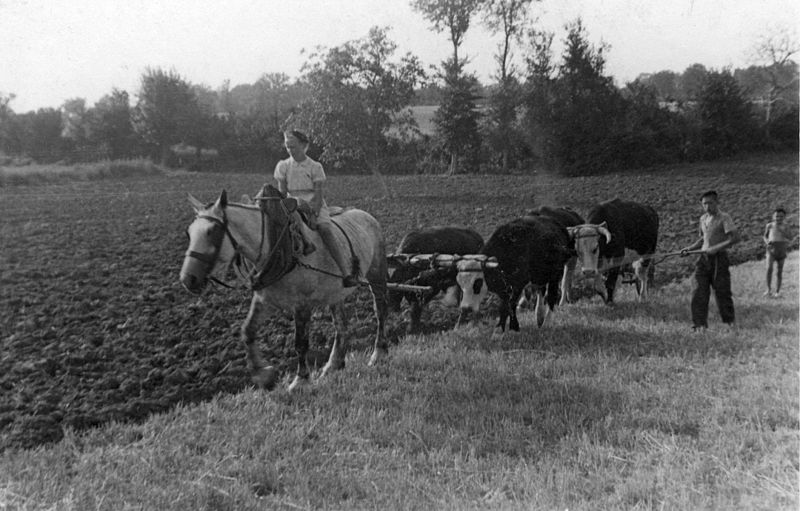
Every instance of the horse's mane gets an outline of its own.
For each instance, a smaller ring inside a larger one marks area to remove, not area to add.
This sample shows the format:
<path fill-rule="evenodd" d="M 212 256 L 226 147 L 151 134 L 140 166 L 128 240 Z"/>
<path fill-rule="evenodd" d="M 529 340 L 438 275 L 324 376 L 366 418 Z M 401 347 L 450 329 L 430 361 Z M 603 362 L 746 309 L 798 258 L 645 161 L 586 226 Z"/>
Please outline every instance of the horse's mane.
<path fill-rule="evenodd" d="M 270 243 L 270 252 L 262 267 L 258 269 L 253 281 L 253 289 L 259 289 L 270 285 L 280 279 L 294 267 L 296 262 L 296 247 L 295 238 L 291 224 L 293 222 L 292 213 L 286 206 L 284 202 L 287 196 L 271 185 L 266 184 L 256 197 L 258 203 L 257 207 L 266 215 L 266 236 Z"/>

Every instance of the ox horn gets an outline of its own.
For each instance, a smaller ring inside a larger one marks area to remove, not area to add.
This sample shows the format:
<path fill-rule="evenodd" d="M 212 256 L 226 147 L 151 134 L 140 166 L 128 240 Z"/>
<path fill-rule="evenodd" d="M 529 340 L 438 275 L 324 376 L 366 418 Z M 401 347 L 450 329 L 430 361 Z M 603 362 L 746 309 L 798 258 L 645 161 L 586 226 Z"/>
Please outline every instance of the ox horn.
<path fill-rule="evenodd" d="M 606 243 L 610 243 L 611 241 L 611 234 L 609 230 L 607 228 L 607 224 L 604 220 L 597 228 L 598 232 L 604 235 L 606 239 Z"/>

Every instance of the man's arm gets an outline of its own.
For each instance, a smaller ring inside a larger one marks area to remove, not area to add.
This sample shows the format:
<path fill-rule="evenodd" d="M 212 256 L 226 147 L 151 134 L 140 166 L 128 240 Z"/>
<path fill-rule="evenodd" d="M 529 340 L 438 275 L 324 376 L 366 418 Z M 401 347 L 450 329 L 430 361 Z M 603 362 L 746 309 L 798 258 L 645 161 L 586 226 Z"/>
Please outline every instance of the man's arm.
<path fill-rule="evenodd" d="M 684 255 L 689 255 L 686 253 L 697 250 L 701 248 L 703 244 L 703 239 L 702 237 L 697 240 L 697 241 L 681 250 L 681 254 Z"/>

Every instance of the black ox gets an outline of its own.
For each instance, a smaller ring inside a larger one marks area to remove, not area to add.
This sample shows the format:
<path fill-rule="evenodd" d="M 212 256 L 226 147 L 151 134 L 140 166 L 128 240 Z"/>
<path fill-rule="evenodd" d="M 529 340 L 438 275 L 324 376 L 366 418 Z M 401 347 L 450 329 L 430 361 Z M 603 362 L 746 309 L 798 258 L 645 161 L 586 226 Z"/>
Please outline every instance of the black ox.
<path fill-rule="evenodd" d="M 612 303 L 615 286 L 625 260 L 626 248 L 633 251 L 640 257 L 632 263 L 639 301 L 646 299 L 654 271 L 651 259 L 656 250 L 658 236 L 659 220 L 657 212 L 650 206 L 631 201 L 626 201 L 616 198 L 596 205 L 590 210 L 585 224 L 569 228 L 570 235 L 574 241 L 583 274 L 599 279 L 601 274 L 605 272 L 605 303 Z M 599 287 L 598 291 L 603 292 L 603 288 Z"/>
<path fill-rule="evenodd" d="M 565 264 L 570 256 L 568 232 L 565 227 L 545 216 L 533 216 L 522 219 L 518 219 L 498 227 L 488 240 L 481 253 L 488 258 L 494 258 L 496 263 L 478 260 L 466 259 L 458 261 L 456 265 L 458 271 L 457 280 L 462 292 L 460 324 L 462 317 L 478 312 L 481 302 L 490 290 L 500 298 L 498 328 L 504 332 L 508 319 L 508 329 L 519 332 L 519 324 L 516 313 L 516 305 L 525 287 L 530 283 L 533 293 L 537 296 L 536 311 L 537 325 L 541 327 L 546 317 L 545 300 L 551 311 L 559 301 L 559 287 Z"/>
<path fill-rule="evenodd" d="M 424 306 L 441 292 L 446 292 L 445 303 L 455 305 L 459 302 L 455 295 L 457 291 L 456 272 L 455 268 L 431 269 L 420 268 L 408 264 L 409 255 L 420 254 L 446 254 L 461 255 L 478 253 L 483 247 L 484 241 L 481 235 L 471 228 L 451 226 L 436 226 L 416 230 L 409 233 L 401 240 L 394 254 L 388 256 L 389 263 L 394 269 L 389 278 L 390 283 L 403 283 L 422 286 L 430 286 L 433 290 L 424 293 L 389 290 L 389 307 L 398 311 L 404 297 L 410 305 L 410 322 L 408 332 L 416 332 L 420 330 L 421 314 Z"/>
<path fill-rule="evenodd" d="M 554 207 L 544 205 L 528 211 L 523 219 L 542 217 L 548 217 L 565 229 L 583 224 L 584 220 L 578 213 L 571 209 L 566 207 Z M 571 293 L 572 279 L 577 262 L 577 254 L 575 251 L 574 239 L 570 238 L 568 248 L 570 252 L 570 256 L 564 267 L 563 277 L 561 283 L 561 293 L 560 306 L 572 301 Z M 519 305 L 523 307 L 523 302 L 531 298 L 526 289 L 526 297 L 525 295 Z"/>

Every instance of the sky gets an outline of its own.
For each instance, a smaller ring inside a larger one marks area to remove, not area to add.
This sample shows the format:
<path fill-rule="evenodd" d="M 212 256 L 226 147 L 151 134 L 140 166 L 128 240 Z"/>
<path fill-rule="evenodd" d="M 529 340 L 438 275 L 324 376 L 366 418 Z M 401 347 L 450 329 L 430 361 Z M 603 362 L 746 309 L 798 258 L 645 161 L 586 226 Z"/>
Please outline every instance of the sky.
<path fill-rule="evenodd" d="M 57 108 L 70 98 L 85 98 L 89 107 L 114 88 L 128 91 L 135 102 L 141 76 L 147 67 L 174 70 L 189 82 L 218 88 L 227 80 L 233 85 L 254 83 L 263 73 L 284 73 L 296 79 L 309 51 L 319 46 L 330 48 L 366 36 L 372 26 L 390 27 L 389 36 L 398 46 L 398 54 L 409 52 L 419 57 L 425 66 L 438 65 L 451 54 L 452 46 L 446 33 L 435 33 L 422 15 L 412 10 L 407 0 L 0 0 L 0 94 L 16 96 L 9 106 L 18 114 L 44 107 Z M 781 27 L 798 28 L 800 3 L 795 0 L 543 0 L 533 5 L 538 27 L 555 33 L 556 50 L 566 34 L 564 25 L 580 16 L 592 44 L 608 43 L 606 70 L 622 86 L 642 73 L 666 70 L 680 72 L 696 62 L 713 69 L 744 67 L 752 63 L 751 50 L 759 36 Z M 474 19 L 459 54 L 472 60 L 467 68 L 486 84 L 497 70 L 493 58 L 499 40 Z"/>

